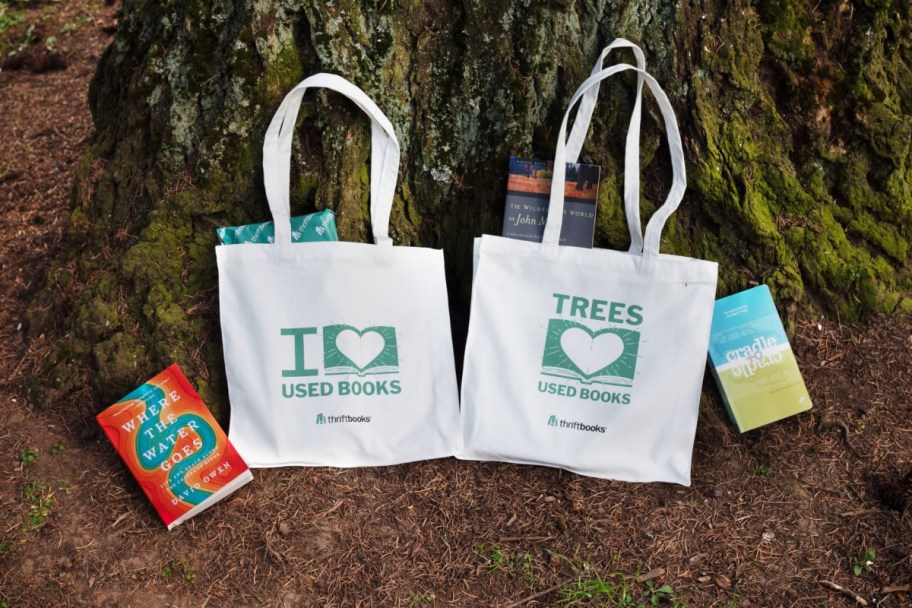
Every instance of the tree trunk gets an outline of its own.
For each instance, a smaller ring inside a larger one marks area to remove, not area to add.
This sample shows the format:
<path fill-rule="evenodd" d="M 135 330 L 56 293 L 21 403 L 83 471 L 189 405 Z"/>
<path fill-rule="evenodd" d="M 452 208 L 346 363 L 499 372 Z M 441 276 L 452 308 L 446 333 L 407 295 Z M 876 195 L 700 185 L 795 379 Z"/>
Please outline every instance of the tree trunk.
<path fill-rule="evenodd" d="M 811 304 L 847 319 L 912 308 L 909 236 L 912 232 L 912 10 L 908 1 L 770 2 L 539 1 L 315 2 L 126 0 L 117 37 L 100 62 L 90 95 L 96 131 L 80 164 L 67 240 L 32 308 L 31 333 L 58 331 L 65 337 L 48 366 L 48 377 L 60 395 L 89 380 L 103 402 L 112 401 L 174 360 L 183 365 L 215 410 L 227 403 L 217 314 L 216 227 L 269 220 L 262 183 L 261 148 L 265 129 L 284 94 L 301 79 L 320 70 L 340 74 L 367 91 L 394 124 L 404 152 L 390 231 L 397 243 L 445 249 L 458 354 L 467 321 L 473 236 L 501 232 L 508 156 L 553 157 L 556 132 L 570 95 L 587 75 L 601 48 L 618 35 L 639 43 L 646 52 L 649 69 L 663 85 L 677 110 L 688 157 L 689 192 L 667 227 L 662 251 L 720 261 L 720 296 L 765 281 L 786 306 Z M 361 113 L 337 95 L 323 93 L 306 97 L 294 148 L 293 214 L 334 208 L 342 240 L 367 240 L 369 127 Z M 606 80 L 582 159 L 603 167 L 595 246 L 624 249 L 627 239 L 620 199 L 624 138 L 635 78 Z M 648 101 L 642 148 L 644 215 L 653 210 L 669 186 L 667 147 L 656 124 L 657 108 Z"/>

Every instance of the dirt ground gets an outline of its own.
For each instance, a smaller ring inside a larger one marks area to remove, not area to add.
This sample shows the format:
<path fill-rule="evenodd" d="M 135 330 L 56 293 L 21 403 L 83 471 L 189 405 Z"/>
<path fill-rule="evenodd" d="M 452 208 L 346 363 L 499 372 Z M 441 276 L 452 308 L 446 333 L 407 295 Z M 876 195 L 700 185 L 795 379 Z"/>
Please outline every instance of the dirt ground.
<path fill-rule="evenodd" d="M 0 292 L 0 608 L 24 606 L 458 606 L 792 606 L 912 606 L 912 509 L 912 478 L 901 479 L 912 467 L 912 321 L 886 318 L 855 326 L 799 310 L 791 337 L 814 403 L 812 411 L 742 436 L 732 429 L 711 380 L 705 386 L 706 412 L 698 428 L 691 487 L 603 481 L 538 467 L 442 460 L 385 468 L 256 470 L 254 482 L 186 524 L 168 533 L 113 449 L 100 434 L 77 429 L 67 411 L 103 410 L 87 391 L 71 398 L 89 403 L 28 404 L 22 382 L 38 368 L 54 337 L 25 338 L 24 310 L 60 242 L 66 222 L 74 167 L 92 129 L 85 96 L 94 68 L 115 28 L 117 7 L 76 1 L 44 4 L 27 9 L 27 22 L 40 26 L 39 37 L 0 72 L 0 259 L 6 278 Z"/>

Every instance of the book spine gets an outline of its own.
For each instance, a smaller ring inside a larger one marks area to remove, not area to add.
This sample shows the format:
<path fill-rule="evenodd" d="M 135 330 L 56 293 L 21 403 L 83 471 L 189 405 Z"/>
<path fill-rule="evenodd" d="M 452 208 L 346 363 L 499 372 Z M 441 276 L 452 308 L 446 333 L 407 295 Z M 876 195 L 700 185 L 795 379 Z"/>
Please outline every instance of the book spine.
<path fill-rule="evenodd" d="M 743 432 L 742 426 L 739 421 L 736 412 L 733 408 L 724 386 L 717 367 L 710 360 L 709 365 L 714 379 L 721 395 L 725 407 L 732 423 L 735 424 L 739 431 Z"/>

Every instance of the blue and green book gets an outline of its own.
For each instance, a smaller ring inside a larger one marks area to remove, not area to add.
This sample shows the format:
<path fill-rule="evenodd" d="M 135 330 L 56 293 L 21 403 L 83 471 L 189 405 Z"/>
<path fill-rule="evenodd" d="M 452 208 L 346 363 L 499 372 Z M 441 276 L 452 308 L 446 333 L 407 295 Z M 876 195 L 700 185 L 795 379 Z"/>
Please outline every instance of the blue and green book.
<path fill-rule="evenodd" d="M 338 237 L 333 210 L 324 210 L 314 213 L 290 218 L 292 242 L 338 241 Z M 247 243 L 261 244 L 274 242 L 275 227 L 272 221 L 267 222 L 231 227 L 220 227 L 216 229 L 217 235 L 222 245 L 229 245 Z"/>
<path fill-rule="evenodd" d="M 731 419 L 742 433 L 811 409 L 811 400 L 767 285 L 762 285 L 715 301 L 709 348 L 710 365 Z"/>

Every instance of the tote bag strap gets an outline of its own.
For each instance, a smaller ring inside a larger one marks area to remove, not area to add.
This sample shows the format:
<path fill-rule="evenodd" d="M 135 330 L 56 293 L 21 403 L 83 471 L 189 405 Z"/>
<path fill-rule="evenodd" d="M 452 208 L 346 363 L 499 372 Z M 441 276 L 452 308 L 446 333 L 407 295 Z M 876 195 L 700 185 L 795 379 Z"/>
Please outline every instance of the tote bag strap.
<path fill-rule="evenodd" d="M 635 101 L 627 134 L 624 165 L 624 187 L 623 196 L 629 232 L 631 240 L 630 252 L 641 251 L 643 246 L 642 230 L 639 214 L 640 197 L 639 178 L 639 149 L 643 83 L 644 79 L 643 74 L 638 74 Z M 592 114 L 598 99 L 600 82 L 586 91 L 580 101 L 567 143 L 567 163 L 577 162 L 590 125 Z M 604 62 L 612 50 L 620 48 L 632 48 L 639 70 L 646 70 L 645 55 L 638 45 L 624 39 L 618 38 L 603 49 L 590 75 L 594 75 L 604 69 Z"/>
<path fill-rule="evenodd" d="M 600 71 L 587 79 L 577 90 L 571 99 L 560 129 L 554 163 L 549 207 L 543 240 L 545 246 L 558 247 L 563 215 L 565 178 L 566 174 L 566 135 L 568 118 L 573 107 L 588 90 L 610 76 L 624 71 L 633 70 L 640 74 L 658 102 L 665 123 L 670 152 L 673 176 L 671 188 L 665 202 L 653 215 L 647 225 L 642 251 L 630 251 L 648 257 L 658 257 L 661 233 L 667 220 L 680 204 L 686 188 L 686 174 L 683 151 L 680 134 L 673 109 L 665 93 L 655 79 L 644 71 L 628 64 L 620 64 Z"/>
<path fill-rule="evenodd" d="M 347 97 L 371 118 L 371 160 L 370 205 L 372 229 L 375 244 L 390 246 L 392 242 L 388 234 L 390 214 L 397 181 L 400 156 L 400 147 L 391 123 L 379 108 L 361 89 L 338 75 L 320 73 L 309 77 L 298 84 L 287 94 L 273 118 L 266 133 L 263 149 L 263 164 L 266 195 L 275 226 L 275 243 L 285 254 L 289 251 L 291 243 L 290 212 L 290 167 L 292 142 L 295 124 L 303 95 L 308 88 L 324 88 L 333 90 Z"/>

